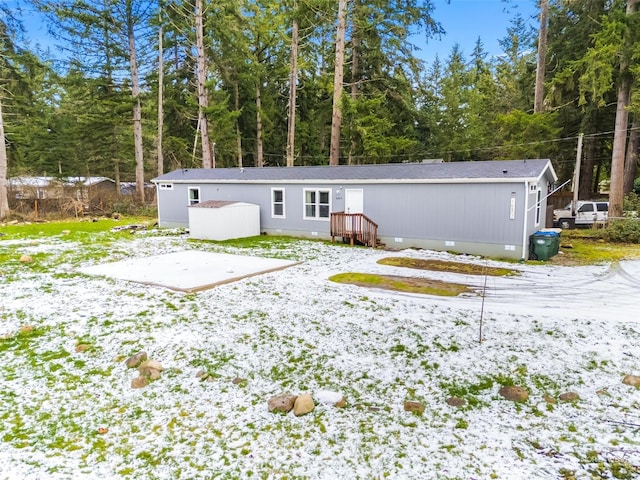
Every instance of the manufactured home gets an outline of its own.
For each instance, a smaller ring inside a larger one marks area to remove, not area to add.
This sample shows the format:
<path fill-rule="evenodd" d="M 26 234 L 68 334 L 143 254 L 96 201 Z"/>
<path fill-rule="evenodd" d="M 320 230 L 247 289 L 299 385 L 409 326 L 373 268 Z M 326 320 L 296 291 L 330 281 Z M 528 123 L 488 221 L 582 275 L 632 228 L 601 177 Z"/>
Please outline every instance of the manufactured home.
<path fill-rule="evenodd" d="M 552 189 L 557 177 L 549 159 L 432 163 L 408 163 L 361 165 L 204 169 L 179 169 L 153 179 L 157 187 L 159 227 L 189 227 L 189 207 L 204 201 L 242 202 L 259 205 L 259 223 L 261 233 L 311 238 L 336 239 L 376 246 L 381 243 L 391 248 L 421 248 L 517 259 L 529 258 L 529 236 L 546 225 L 546 197 Z"/>

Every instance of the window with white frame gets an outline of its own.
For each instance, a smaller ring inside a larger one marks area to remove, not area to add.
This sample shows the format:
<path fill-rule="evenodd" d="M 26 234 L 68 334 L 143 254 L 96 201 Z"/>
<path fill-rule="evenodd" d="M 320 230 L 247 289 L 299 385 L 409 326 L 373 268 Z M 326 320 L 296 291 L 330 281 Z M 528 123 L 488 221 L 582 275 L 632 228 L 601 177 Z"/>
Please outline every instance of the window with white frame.
<path fill-rule="evenodd" d="M 272 209 L 272 217 L 279 218 L 285 218 L 285 193 L 284 189 L 278 188 L 271 188 L 272 203 L 271 201 Z"/>
<path fill-rule="evenodd" d="M 162 190 L 173 190 L 173 184 L 171 183 L 160 183 L 159 185 L 159 189 Z"/>
<path fill-rule="evenodd" d="M 541 190 L 538 189 L 537 192 L 536 204 L 535 217 L 535 226 L 539 226 L 540 225 L 541 217 L 541 202 L 542 204 Z"/>
<path fill-rule="evenodd" d="M 331 199 L 331 189 L 304 189 L 304 219 L 329 219 L 331 207 L 330 203 Z"/>
<path fill-rule="evenodd" d="M 200 203 L 200 188 L 198 187 L 188 187 L 188 197 L 189 205 L 194 205 Z"/>

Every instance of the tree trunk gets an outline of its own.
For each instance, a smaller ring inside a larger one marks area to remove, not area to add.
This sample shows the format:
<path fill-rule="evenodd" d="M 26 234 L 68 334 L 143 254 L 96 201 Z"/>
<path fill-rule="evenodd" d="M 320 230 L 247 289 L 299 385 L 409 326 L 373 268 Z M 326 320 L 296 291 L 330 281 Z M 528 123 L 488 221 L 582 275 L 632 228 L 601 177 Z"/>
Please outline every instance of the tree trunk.
<path fill-rule="evenodd" d="M 121 180 L 119 164 L 119 159 L 116 157 L 113 162 L 114 162 L 114 180 L 117 194 L 119 197 L 121 190 Z"/>
<path fill-rule="evenodd" d="M 603 161 L 599 160 L 596 165 L 594 174 L 593 179 L 592 191 L 594 192 L 598 192 L 599 190 L 599 185 L 601 176 L 603 169 Z"/>
<path fill-rule="evenodd" d="M 198 100 L 199 105 L 198 116 L 200 128 L 202 148 L 202 164 L 203 168 L 215 168 L 215 162 L 213 154 L 213 150 L 208 133 L 208 122 L 206 112 L 208 105 L 208 94 L 206 86 L 207 68 L 204 47 L 203 3 L 203 0 L 196 0 L 195 13 L 196 35 L 197 65 L 197 78 Z"/>
<path fill-rule="evenodd" d="M 624 184 L 623 191 L 626 196 L 628 194 L 633 190 L 638 164 L 640 145 L 640 122 L 638 118 L 638 115 L 634 114 L 631 126 L 631 130 L 626 153 L 624 172 Z"/>
<path fill-rule="evenodd" d="M 243 164 L 242 145 L 242 141 L 240 125 L 240 116 L 239 114 L 236 120 L 236 140 L 237 162 L 237 167 L 242 168 Z M 239 113 L 240 109 L 240 101 L 239 84 L 237 80 L 234 83 L 234 89 L 235 111 Z"/>
<path fill-rule="evenodd" d="M 4 219 L 10 214 L 8 203 L 7 180 L 8 163 L 3 119 L 2 112 L 2 102 L 0 98 L 0 220 Z"/>
<path fill-rule="evenodd" d="M 540 22 L 538 42 L 538 49 L 536 73 L 536 77 L 534 97 L 534 113 L 542 112 L 544 108 L 544 83 L 546 58 L 548 17 L 549 7 L 548 0 L 540 0 Z"/>
<path fill-rule="evenodd" d="M 579 186 L 578 199 L 585 200 L 591 199 L 594 191 L 593 180 L 594 176 L 593 173 L 595 164 L 596 152 L 596 140 L 591 137 L 585 138 L 585 144 L 584 155 L 581 164 L 580 181 Z"/>
<path fill-rule="evenodd" d="M 299 27 L 298 22 L 295 16 L 297 13 L 297 2 L 294 2 L 294 16 L 292 32 L 290 59 L 291 66 L 290 71 L 290 85 L 288 109 L 288 127 L 286 151 L 286 166 L 290 167 L 294 166 L 295 154 L 295 132 L 296 110 L 297 80 L 298 68 L 297 64 L 298 56 L 299 34 Z"/>
<path fill-rule="evenodd" d="M 360 38 L 359 30 L 357 26 L 357 22 L 353 22 L 353 29 L 351 39 L 351 55 L 352 59 L 351 68 L 351 101 L 355 104 L 359 95 L 360 80 L 359 63 L 359 56 Z M 354 163 L 353 155 L 357 148 L 356 137 L 353 133 L 355 126 L 352 124 L 351 133 L 351 137 L 349 153 L 347 161 L 348 166 Z M 354 15 L 357 15 L 359 4 L 359 0 L 354 0 Z"/>
<path fill-rule="evenodd" d="M 162 5 L 159 6 L 159 23 L 158 46 L 158 110 L 157 143 L 157 176 L 163 175 L 164 169 L 163 146 L 162 147 L 163 137 L 163 125 L 164 115 L 163 111 L 164 69 L 163 46 L 162 10 Z"/>
<path fill-rule="evenodd" d="M 131 3 L 127 2 L 127 29 L 129 45 L 129 57 L 132 87 L 132 97 L 134 101 L 133 114 L 134 150 L 136 166 L 135 170 L 136 190 L 136 195 L 140 202 L 144 203 L 145 199 L 144 184 L 144 163 L 143 152 L 142 117 L 140 96 L 138 70 L 137 64 L 133 20 L 131 12 Z"/>
<path fill-rule="evenodd" d="M 255 167 L 263 167 L 264 163 L 263 152 L 263 144 L 262 135 L 263 135 L 261 103 L 261 93 L 260 82 L 256 82 L 256 157 Z"/>
<path fill-rule="evenodd" d="M 628 107 L 630 100 L 631 81 L 623 74 L 618 89 L 618 91 L 614 138 L 613 142 L 610 181 L 609 206 L 609 216 L 614 218 L 622 216 L 622 208 L 624 193 L 624 169 L 626 146 L 628 122 Z"/>
<path fill-rule="evenodd" d="M 624 182 L 624 170 L 626 146 L 628 122 L 628 107 L 630 102 L 632 83 L 629 71 L 629 62 L 628 58 L 622 58 L 620 65 L 620 77 L 618 89 L 615 127 L 612 153 L 609 202 L 609 216 L 614 218 L 622 216 L 623 212 Z M 627 0 L 626 7 L 626 15 L 632 15 L 635 6 L 639 0 Z"/>
<path fill-rule="evenodd" d="M 339 0 L 335 55 L 334 85 L 333 94 L 333 107 L 331 131 L 331 140 L 329 165 L 333 166 L 339 165 L 340 151 L 340 133 L 342 118 L 342 109 L 341 102 L 343 87 L 346 21 L 347 0 Z"/>

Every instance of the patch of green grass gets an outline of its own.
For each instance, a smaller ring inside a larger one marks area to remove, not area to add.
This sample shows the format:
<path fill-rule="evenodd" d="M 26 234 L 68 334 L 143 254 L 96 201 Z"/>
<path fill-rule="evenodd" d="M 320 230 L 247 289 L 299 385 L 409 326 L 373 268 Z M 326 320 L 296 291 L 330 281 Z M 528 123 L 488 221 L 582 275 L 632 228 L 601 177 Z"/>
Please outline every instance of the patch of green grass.
<path fill-rule="evenodd" d="M 445 392 L 447 396 L 461 398 L 467 400 L 468 408 L 472 408 L 481 405 L 481 401 L 478 397 L 493 388 L 495 381 L 493 377 L 488 376 L 480 378 L 476 383 L 457 382 L 453 383 L 445 382 L 441 383 L 440 388 Z"/>
<path fill-rule="evenodd" d="M 365 287 L 374 287 L 388 290 L 443 296 L 455 296 L 465 293 L 475 293 L 470 287 L 466 285 L 422 278 L 383 275 L 349 272 L 331 276 L 328 280 L 338 283 L 345 283 Z"/>
<path fill-rule="evenodd" d="M 234 359 L 234 355 L 232 353 L 223 351 L 209 351 L 207 352 L 200 352 L 197 357 L 190 361 L 190 365 L 198 369 L 204 370 L 211 376 L 216 376 L 215 372 L 230 363 Z"/>
<path fill-rule="evenodd" d="M 30 328 L 22 329 L 12 334 L 8 334 L 4 337 L 0 337 L 0 353 L 11 350 L 16 351 L 24 351 L 30 348 L 33 340 L 46 334 L 48 329 L 45 326 L 40 328 Z"/>
<path fill-rule="evenodd" d="M 48 362 L 54 360 L 66 358 L 71 354 L 69 352 L 63 349 L 60 350 L 56 351 L 48 351 L 40 354 L 40 359 L 45 362 Z"/>
<path fill-rule="evenodd" d="M 458 419 L 454 427 L 454 428 L 459 429 L 467 429 L 469 425 L 467 421 L 463 419 Z"/>
<path fill-rule="evenodd" d="M 6 235 L 5 239 L 14 239 L 18 238 L 62 236 L 65 238 L 74 239 L 74 235 L 101 232 L 110 232 L 113 227 L 135 224 L 150 225 L 156 220 L 148 217 L 121 217 L 118 221 L 107 218 L 101 218 L 94 222 L 91 218 L 85 218 L 78 220 L 65 220 L 48 222 L 26 223 L 11 225 L 0 227 L 0 231 Z M 113 233 L 119 235 L 131 235 L 126 231 L 123 232 Z"/>
<path fill-rule="evenodd" d="M 448 345 L 444 345 L 436 339 L 433 340 L 433 345 L 441 351 L 445 352 L 449 351 L 450 352 L 458 352 L 459 350 L 459 346 L 453 341 Z"/>
<path fill-rule="evenodd" d="M 640 466 L 633 464 L 627 459 L 622 451 L 603 451 L 589 450 L 584 453 L 577 451 L 573 452 L 573 456 L 577 459 L 581 466 L 590 476 L 590 478 L 612 478 L 622 480 L 629 480 L 638 478 L 640 474 Z M 559 472 L 564 475 L 562 478 L 574 480 L 577 478 L 574 471 L 564 469 Z"/>
<path fill-rule="evenodd" d="M 560 392 L 561 386 L 549 376 L 540 374 L 533 374 L 529 376 L 529 382 L 539 390 L 552 396 L 553 397 L 557 396 Z"/>
<path fill-rule="evenodd" d="M 514 269 L 490 267 L 481 265 L 457 262 L 449 261 L 420 259 L 401 257 L 389 257 L 378 260 L 378 264 L 403 267 L 416 269 L 473 275 L 503 276 L 520 275 L 519 271 Z"/>
<path fill-rule="evenodd" d="M 0 276 L 6 283 L 20 277 L 21 272 L 46 273 L 60 265 L 71 266 L 94 261 L 104 256 L 104 252 L 107 247 L 113 259 L 129 256 L 127 251 L 120 252 L 111 248 L 112 243 L 133 237 L 129 230 L 112 231 L 113 228 L 129 225 L 150 225 L 156 220 L 145 217 L 129 217 L 117 221 L 106 217 L 94 222 L 88 219 L 11 225 L 0 227 L 0 231 L 4 234 L 0 239 L 0 262 L 3 266 Z M 20 263 L 19 259 L 23 253 L 29 253 L 28 247 L 44 244 L 50 246 L 55 246 L 56 254 L 39 252 L 30 254 L 33 260 L 31 263 Z M 65 274 L 55 273 L 56 278 L 70 278 L 79 274 Z M 24 240 L 24 243 L 3 244 L 3 240 Z"/>
<path fill-rule="evenodd" d="M 625 259 L 636 259 L 640 258 L 640 244 L 633 244 L 613 243 L 605 241 L 605 230 L 600 229 L 580 229 L 566 230 L 562 232 L 560 240 L 560 247 L 561 255 L 557 255 L 549 259 L 548 263 L 552 264 L 569 265 L 586 265 L 619 261 Z"/>

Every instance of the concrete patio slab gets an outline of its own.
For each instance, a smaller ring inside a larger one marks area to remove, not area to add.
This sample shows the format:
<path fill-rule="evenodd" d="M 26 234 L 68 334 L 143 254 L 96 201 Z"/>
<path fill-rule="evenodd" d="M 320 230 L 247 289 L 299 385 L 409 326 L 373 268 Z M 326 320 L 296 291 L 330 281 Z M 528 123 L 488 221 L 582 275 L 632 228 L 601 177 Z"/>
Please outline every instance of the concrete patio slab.
<path fill-rule="evenodd" d="M 248 277 L 287 268 L 300 262 L 277 259 L 189 250 L 150 257 L 130 259 L 111 263 L 80 268 L 80 272 L 90 275 L 101 276 L 159 286 L 179 291 L 188 292 L 200 291 Z"/>

